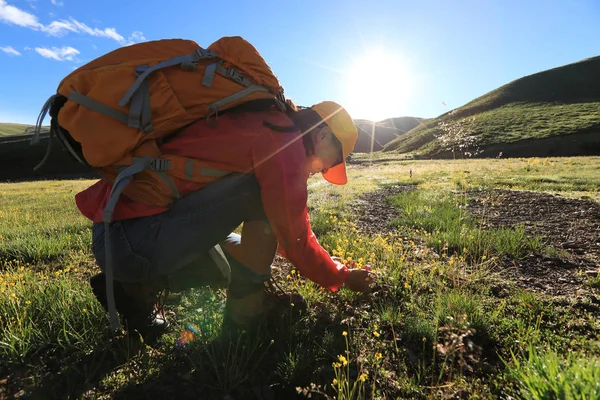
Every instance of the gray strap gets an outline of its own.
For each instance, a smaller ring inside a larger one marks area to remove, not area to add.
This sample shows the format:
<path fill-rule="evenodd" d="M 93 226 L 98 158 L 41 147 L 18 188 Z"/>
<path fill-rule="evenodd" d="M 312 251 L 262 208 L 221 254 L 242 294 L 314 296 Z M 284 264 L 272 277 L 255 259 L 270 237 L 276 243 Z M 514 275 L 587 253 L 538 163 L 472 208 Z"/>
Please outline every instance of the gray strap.
<path fill-rule="evenodd" d="M 140 129 L 146 133 L 153 131 L 153 126 L 151 123 L 151 109 L 150 104 L 149 81 L 145 79 L 140 85 L 139 89 L 134 94 L 131 100 L 128 122 L 128 126 L 138 129 Z M 138 77 L 144 73 L 149 67 L 148 65 L 137 66 L 135 72 Z"/>
<path fill-rule="evenodd" d="M 31 140 L 30 144 L 33 145 L 39 143 L 40 139 L 42 123 L 50 109 L 55 98 L 60 95 L 56 94 L 49 97 L 44 104 L 38 116 L 35 127 L 34 133 Z"/>
<path fill-rule="evenodd" d="M 193 160 L 187 160 L 185 166 L 185 173 L 186 177 L 191 178 L 193 178 L 194 167 L 194 163 Z"/>
<path fill-rule="evenodd" d="M 147 78 L 151 73 L 157 70 L 171 66 L 192 62 L 194 55 L 192 54 L 186 54 L 184 55 L 176 56 L 170 59 L 161 62 L 153 66 L 146 69 L 136 80 L 130 87 L 122 98 L 119 102 L 119 106 L 124 107 L 127 105 L 132 98 L 135 92 L 139 89 L 141 85 Z"/>
<path fill-rule="evenodd" d="M 208 254 L 218 267 L 222 274 L 224 278 L 226 278 L 229 285 L 231 282 L 231 268 L 229 263 L 220 245 L 216 244 L 215 246 L 208 250 Z"/>
<path fill-rule="evenodd" d="M 216 67 L 217 71 L 223 74 L 229 78 L 247 87 L 252 85 L 254 83 L 248 79 L 243 76 L 239 71 L 234 68 L 226 68 L 219 64 Z"/>
<path fill-rule="evenodd" d="M 150 167 L 153 159 L 148 157 L 142 158 L 133 158 L 131 165 L 121 170 L 117 176 L 112 186 L 108 201 L 102 215 L 103 222 L 105 223 L 105 248 L 106 268 L 105 268 L 107 292 L 107 298 L 111 328 L 115 330 L 121 326 L 117 316 L 114 297 L 113 278 L 113 265 L 110 235 L 110 226 L 116 204 L 122 192 L 127 185 L 133 181 L 133 175 L 142 171 Z"/>
<path fill-rule="evenodd" d="M 163 171 L 157 171 L 158 176 L 162 178 L 167 184 L 169 187 L 174 197 L 174 198 L 178 199 L 181 197 L 179 192 L 175 184 L 172 179 L 170 179 L 168 175 Z"/>
<path fill-rule="evenodd" d="M 202 48 L 203 47 L 199 47 L 199 48 L 195 50 L 192 56 L 192 59 L 196 61 L 202 59 L 212 58 L 216 58 L 217 57 L 216 53 L 211 50 Z"/>
<path fill-rule="evenodd" d="M 250 85 L 244 89 L 231 95 L 226 97 L 211 104 L 208 108 L 213 112 L 215 112 L 222 107 L 229 104 L 241 99 L 247 96 L 252 93 L 259 91 L 270 92 L 270 91 L 266 86 L 256 85 Z"/>
<path fill-rule="evenodd" d="M 128 115 L 125 113 L 118 110 L 105 105 L 91 98 L 81 94 L 73 90 L 69 95 L 68 99 L 87 108 L 114 119 L 128 126 Z"/>
<path fill-rule="evenodd" d="M 30 145 L 34 145 L 40 142 L 41 129 L 43 121 L 51 107 L 54 100 L 59 94 L 51 95 L 44 104 L 38 116 L 35 127 L 34 133 L 30 142 Z M 46 152 L 42 160 L 34 167 L 34 171 L 38 170 L 41 166 L 45 164 L 51 153 L 53 133 L 53 131 L 51 128 L 48 140 L 48 144 Z"/>
<path fill-rule="evenodd" d="M 105 230 L 105 238 L 104 236 L 105 244 L 105 266 L 106 288 L 107 304 L 109 312 L 109 318 L 111 327 L 115 332 L 120 326 L 120 322 L 117 315 L 116 309 L 114 290 L 113 266 L 111 241 L 110 234 L 110 222 L 104 222 Z"/>
<path fill-rule="evenodd" d="M 202 83 L 203 86 L 209 87 L 213 84 L 212 83 L 216 69 L 218 64 L 217 63 L 213 63 L 208 65 L 207 64 L 203 78 Z"/>
<path fill-rule="evenodd" d="M 65 147 L 70 154 L 79 162 L 83 164 L 87 164 L 87 162 L 82 159 L 76 151 L 75 151 L 73 147 L 67 139 L 60 126 L 59 125 L 56 129 L 55 133 L 57 137 L 61 140 L 63 147 Z"/>

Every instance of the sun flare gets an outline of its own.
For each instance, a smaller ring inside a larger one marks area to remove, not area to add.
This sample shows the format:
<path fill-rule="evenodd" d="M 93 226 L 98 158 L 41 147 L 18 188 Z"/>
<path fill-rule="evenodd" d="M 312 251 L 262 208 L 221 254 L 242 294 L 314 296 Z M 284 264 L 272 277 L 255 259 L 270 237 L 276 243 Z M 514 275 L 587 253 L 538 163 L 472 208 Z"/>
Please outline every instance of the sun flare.
<path fill-rule="evenodd" d="M 409 97 L 413 81 L 407 63 L 397 55 L 380 49 L 368 52 L 353 61 L 345 73 L 345 106 L 354 118 L 367 119 L 377 121 L 388 118 L 402 116 L 404 105 Z"/>

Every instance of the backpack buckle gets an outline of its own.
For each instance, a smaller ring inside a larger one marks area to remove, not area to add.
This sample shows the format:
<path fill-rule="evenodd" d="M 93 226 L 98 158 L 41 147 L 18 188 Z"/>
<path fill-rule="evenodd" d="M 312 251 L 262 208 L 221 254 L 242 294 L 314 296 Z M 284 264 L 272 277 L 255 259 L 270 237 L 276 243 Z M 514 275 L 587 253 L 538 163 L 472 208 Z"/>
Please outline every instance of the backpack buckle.
<path fill-rule="evenodd" d="M 152 158 L 150 162 L 150 168 L 154 171 L 166 171 L 171 169 L 171 161 L 166 159 L 158 158 Z"/>

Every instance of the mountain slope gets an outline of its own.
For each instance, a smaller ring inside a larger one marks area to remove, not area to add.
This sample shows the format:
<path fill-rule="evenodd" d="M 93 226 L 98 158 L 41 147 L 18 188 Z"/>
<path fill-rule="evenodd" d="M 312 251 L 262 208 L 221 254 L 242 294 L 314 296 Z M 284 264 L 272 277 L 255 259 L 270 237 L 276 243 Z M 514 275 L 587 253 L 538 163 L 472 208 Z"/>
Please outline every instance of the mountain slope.
<path fill-rule="evenodd" d="M 405 134 L 405 133 L 422 124 L 425 119 L 413 117 L 400 117 L 396 118 L 392 118 L 377 122 L 359 119 L 354 121 L 359 133 L 358 140 L 354 151 L 358 153 L 364 153 L 382 150 L 385 145 L 391 141 Z M 370 148 L 373 144 L 373 149 Z"/>
<path fill-rule="evenodd" d="M 482 149 L 491 148 L 502 151 L 503 145 L 507 149 L 523 140 L 550 139 L 558 136 L 583 135 L 587 144 L 600 150 L 600 69 L 600 57 L 595 57 L 527 76 L 509 83 L 478 98 L 457 109 L 453 115 L 446 113 L 427 122 L 386 145 L 383 151 L 392 151 L 404 153 L 412 152 L 424 156 L 447 156 L 434 136 L 442 132 L 439 127 L 438 123 L 464 120 L 468 117 L 476 117 L 472 127 Z M 565 155 L 590 154 L 590 149 L 571 150 L 569 154 L 561 154 L 560 141 L 553 140 L 557 148 L 547 150 L 556 155 Z M 488 152 L 484 151 L 483 156 L 492 156 Z M 596 143 L 594 133 L 598 134 L 598 143 Z M 575 136 L 564 140 L 573 140 Z"/>
<path fill-rule="evenodd" d="M 24 124 L 8 123 L 0 123 L 0 136 L 6 136 L 19 135 L 25 133 L 26 129 L 31 126 L 29 125 Z"/>

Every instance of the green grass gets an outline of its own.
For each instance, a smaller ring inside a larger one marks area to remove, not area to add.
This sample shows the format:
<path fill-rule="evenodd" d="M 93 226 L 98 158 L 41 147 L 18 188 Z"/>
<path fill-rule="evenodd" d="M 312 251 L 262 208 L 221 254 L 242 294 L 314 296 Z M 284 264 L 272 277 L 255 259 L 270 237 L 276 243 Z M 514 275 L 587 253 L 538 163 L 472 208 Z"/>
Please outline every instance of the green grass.
<path fill-rule="evenodd" d="M 540 238 L 530 237 L 526 234 L 523 226 L 512 228 L 500 228 L 485 230 L 480 227 L 479 222 L 475 220 L 464 210 L 466 205 L 466 197 L 448 194 L 444 196 L 431 192 L 412 191 L 390 197 L 390 202 L 400 210 L 400 216 L 394 222 L 396 226 L 400 228 L 405 226 L 424 230 L 428 246 L 435 249 L 440 253 L 445 252 L 454 253 L 473 259 L 478 259 L 492 255 L 500 255 L 504 254 L 515 258 L 519 258 L 531 252 L 541 252 L 545 246 Z"/>
<path fill-rule="evenodd" d="M 17 184 L 0 184 L 0 202 L 3 206 L 0 210 L 0 259 L 10 260 L 14 259 L 26 262 L 37 262 L 69 256 L 73 252 L 89 251 L 91 239 L 88 220 L 80 214 L 74 203 L 74 194 L 88 186 L 91 182 L 81 181 L 50 181 L 41 185 L 35 182 Z"/>
<path fill-rule="evenodd" d="M 312 394 L 313 398 L 457 398 L 493 399 L 509 395 L 515 398 L 569 398 L 565 393 L 593 395 L 596 391 L 599 324 L 593 313 L 536 292 L 520 289 L 512 274 L 513 265 L 504 261 L 547 250 L 542 238 L 531 237 L 523 228 L 484 229 L 481 220 L 469 215 L 463 205 L 484 190 L 510 185 L 515 189 L 535 188 L 568 196 L 598 199 L 599 158 L 426 161 L 405 160 L 399 157 L 383 163 L 355 165 L 350 168 L 350 183 L 343 187 L 328 185 L 320 178 L 309 179 L 310 217 L 317 238 L 332 254 L 362 265 L 371 264 L 378 274 L 377 291 L 367 296 L 344 289 L 332 294 L 300 276 L 289 264 L 278 264 L 275 281 L 287 292 L 303 294 L 308 308 L 302 313 L 296 305 L 274 311 L 267 326 L 226 340 L 221 331 L 225 291 L 196 288 L 168 300 L 167 309 L 176 313 L 171 331 L 152 347 L 109 334 L 107 319 L 92 294 L 86 279 L 98 271 L 90 251 L 90 223 L 76 211 L 73 196 L 92 181 L 58 181 L 0 184 L 2 207 L 0 214 L 0 380 L 10 375 L 8 386 L 42 398 L 139 398 L 147 395 L 216 398 L 252 398 L 256 390 L 274 390 L 280 399 Z M 382 234 L 366 234 L 356 222 L 360 195 L 396 183 L 412 189 L 387 199 L 399 214 L 394 226 Z M 200 332 L 184 347 L 176 343 L 188 323 L 196 325 Z M 585 290 L 596 291 L 597 279 L 591 278 Z M 495 297 L 493 287 L 506 289 L 504 297 Z M 531 346 L 536 349 L 535 358 L 528 352 Z M 374 160 L 388 155 L 374 154 Z"/>
<path fill-rule="evenodd" d="M 5 365 L 12 365 L 31 360 L 35 355 L 57 352 L 66 355 L 70 352 L 90 350 L 103 339 L 103 325 L 106 321 L 103 310 L 88 287 L 82 286 L 80 277 L 71 272 L 71 267 L 51 273 L 46 271 L 33 272 L 27 264 L 21 265 L 17 262 L 8 262 L 1 266 L 0 279 L 0 358 Z"/>
<path fill-rule="evenodd" d="M 595 399 L 600 398 L 600 358 L 595 357 L 591 358 L 584 355 L 576 354 L 561 355 L 554 351 L 539 352 L 531 346 L 527 357 L 521 361 L 516 357 L 512 357 L 513 364 L 508 371 L 517 382 L 523 399 L 531 400 L 554 399 Z"/>

